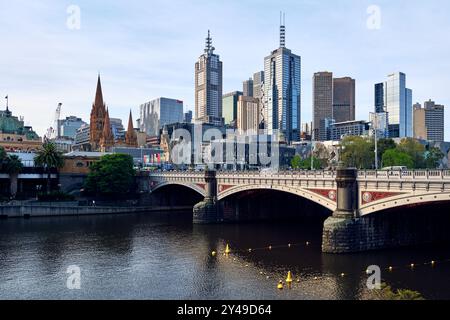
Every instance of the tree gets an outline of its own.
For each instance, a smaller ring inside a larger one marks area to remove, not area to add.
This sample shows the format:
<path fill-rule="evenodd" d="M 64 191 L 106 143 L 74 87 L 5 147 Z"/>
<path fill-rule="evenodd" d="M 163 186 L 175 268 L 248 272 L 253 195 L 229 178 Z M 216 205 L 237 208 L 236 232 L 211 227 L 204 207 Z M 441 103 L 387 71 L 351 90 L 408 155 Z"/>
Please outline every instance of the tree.
<path fill-rule="evenodd" d="M 389 138 L 382 138 L 377 141 L 378 157 L 379 162 L 381 160 L 383 155 L 387 150 L 396 149 L 397 146 L 394 140 Z"/>
<path fill-rule="evenodd" d="M 133 159 L 130 155 L 122 154 L 112 154 L 103 156 L 100 160 L 92 165 L 85 183 L 85 189 L 87 193 L 96 195 L 109 196 L 109 197 L 129 193 L 133 185 L 134 181 L 135 171 L 133 167 Z"/>
<path fill-rule="evenodd" d="M 46 184 L 47 194 L 50 194 L 51 190 L 51 169 L 56 169 L 57 171 L 64 166 L 64 160 L 61 152 L 58 151 L 56 145 L 50 142 L 45 142 L 42 148 L 38 151 L 36 156 L 34 160 L 36 165 L 44 168 L 47 174 L 47 182 Z"/>
<path fill-rule="evenodd" d="M 394 291 L 388 284 L 382 283 L 380 290 L 371 290 L 366 298 L 369 300 L 381 300 L 385 301 L 392 300 L 425 300 L 419 292 L 410 290 L 402 289 L 398 289 Z"/>
<path fill-rule="evenodd" d="M 23 165 L 20 158 L 16 155 L 8 155 L 4 161 L 4 166 L 5 172 L 9 174 L 10 178 L 10 194 L 14 199 L 16 195 L 17 194 L 18 176 L 21 171 L 22 171 L 23 167 Z"/>
<path fill-rule="evenodd" d="M 442 160 L 445 156 L 445 155 L 440 149 L 435 147 L 431 147 L 427 153 L 426 151 L 425 160 L 425 165 L 427 169 L 435 169 L 440 167 Z"/>
<path fill-rule="evenodd" d="M 0 171 L 2 168 L 3 162 L 4 162 L 7 156 L 7 154 L 4 148 L 2 147 L 0 147 Z"/>
<path fill-rule="evenodd" d="M 420 169 L 426 167 L 425 160 L 425 147 L 414 139 L 410 138 L 406 138 L 401 140 L 400 144 L 397 146 L 397 150 L 405 153 L 409 155 L 413 161 L 413 165 L 410 169 Z M 385 167 L 389 165 L 384 164 Z"/>
<path fill-rule="evenodd" d="M 341 142 L 341 146 L 342 150 L 341 152 L 340 159 L 346 167 L 354 167 L 360 169 L 368 169 L 373 168 L 374 164 L 374 143 L 371 139 L 365 138 L 358 136 L 346 136 Z"/>
<path fill-rule="evenodd" d="M 303 159 L 298 155 L 296 155 L 291 161 L 291 166 L 293 169 L 310 170 L 311 168 L 311 157 L 310 157 Z M 313 158 L 313 167 L 316 171 L 322 168 L 322 164 L 321 162 L 318 158 L 314 157 Z"/>
<path fill-rule="evenodd" d="M 404 166 L 410 169 L 414 167 L 414 163 L 413 160 L 410 155 L 404 152 L 399 151 L 396 149 L 388 149 L 383 155 L 382 159 L 383 165 L 386 167 L 397 166 Z"/>

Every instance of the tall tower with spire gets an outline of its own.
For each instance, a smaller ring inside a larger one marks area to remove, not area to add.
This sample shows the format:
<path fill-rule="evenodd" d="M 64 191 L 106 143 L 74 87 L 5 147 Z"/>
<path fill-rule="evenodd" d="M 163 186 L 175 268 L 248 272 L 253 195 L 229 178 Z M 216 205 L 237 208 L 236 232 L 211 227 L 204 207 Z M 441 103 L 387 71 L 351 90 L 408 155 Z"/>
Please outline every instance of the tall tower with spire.
<path fill-rule="evenodd" d="M 100 141 L 102 137 L 104 129 L 105 123 L 105 119 L 107 114 L 106 110 L 106 106 L 103 100 L 103 97 L 101 84 L 100 75 L 98 75 L 98 79 L 95 97 L 94 104 L 93 102 L 90 118 L 90 140 L 91 150 L 94 151 L 100 150 Z"/>
<path fill-rule="evenodd" d="M 223 125 L 224 121 L 222 114 L 222 91 L 223 81 L 222 72 L 223 68 L 219 55 L 214 53 L 215 49 L 212 44 L 212 39 L 209 29 L 208 31 L 208 35 L 206 39 L 204 53 L 199 57 L 198 61 L 195 65 L 195 116 L 196 122 L 203 123 L 208 123 L 216 125 Z"/>
<path fill-rule="evenodd" d="M 109 152 L 114 145 L 115 143 L 114 136 L 112 132 L 109 114 L 109 112 L 107 109 L 105 115 L 104 120 L 104 124 L 100 141 L 100 151 L 105 152 Z"/>
<path fill-rule="evenodd" d="M 269 56 L 265 57 L 264 64 L 265 68 L 264 73 L 264 108 L 263 113 L 265 129 L 269 135 L 278 134 L 280 138 L 288 142 L 296 141 L 300 141 L 301 119 L 301 57 L 292 53 L 286 46 L 286 30 L 284 12 L 280 16 L 280 44 L 279 48 L 273 51 Z"/>
<path fill-rule="evenodd" d="M 128 124 L 127 133 L 126 131 L 125 141 L 128 147 L 138 147 L 137 137 L 136 133 L 134 129 L 132 115 L 131 109 L 130 111 Z"/>

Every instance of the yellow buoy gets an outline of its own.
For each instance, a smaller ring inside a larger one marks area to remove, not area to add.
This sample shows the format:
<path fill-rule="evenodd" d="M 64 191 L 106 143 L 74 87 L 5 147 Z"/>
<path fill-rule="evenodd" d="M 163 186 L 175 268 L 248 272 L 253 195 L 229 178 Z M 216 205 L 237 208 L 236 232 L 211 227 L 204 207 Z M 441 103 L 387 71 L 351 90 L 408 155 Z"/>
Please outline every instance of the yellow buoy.
<path fill-rule="evenodd" d="M 278 289 L 281 290 L 282 290 L 284 286 L 283 287 L 283 282 L 281 281 L 280 280 L 277 286 Z"/>
<path fill-rule="evenodd" d="M 229 245 L 228 244 L 226 245 L 225 254 L 229 254 L 231 251 Z"/>
<path fill-rule="evenodd" d="M 293 282 L 291 271 L 289 271 L 286 279 L 286 283 L 290 284 L 291 283 Z"/>
<path fill-rule="evenodd" d="M 214 257 L 215 257 L 217 253 L 215 252 L 217 251 L 212 251 L 211 255 Z"/>

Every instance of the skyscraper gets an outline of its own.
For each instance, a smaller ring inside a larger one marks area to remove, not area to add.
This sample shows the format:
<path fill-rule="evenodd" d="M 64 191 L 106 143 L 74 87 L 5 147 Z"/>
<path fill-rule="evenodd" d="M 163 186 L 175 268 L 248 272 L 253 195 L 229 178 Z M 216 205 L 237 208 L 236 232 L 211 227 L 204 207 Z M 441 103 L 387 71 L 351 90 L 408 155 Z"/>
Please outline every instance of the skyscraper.
<path fill-rule="evenodd" d="M 412 94 L 412 90 L 407 88 L 406 87 L 406 75 L 402 71 L 388 75 L 387 82 L 376 84 L 375 87 L 375 111 L 378 113 L 383 111 L 388 113 L 389 121 L 389 136 L 392 138 L 396 138 L 413 137 L 413 117 Z M 383 105 L 383 110 L 380 109 Z"/>
<path fill-rule="evenodd" d="M 424 108 L 418 103 L 414 105 L 414 138 L 420 139 L 440 142 L 444 141 L 444 133 L 445 129 L 444 124 L 444 105 L 438 105 L 433 101 L 430 100 L 424 103 Z"/>
<path fill-rule="evenodd" d="M 254 92 L 253 89 L 254 83 L 252 78 L 249 78 L 249 79 L 243 82 L 243 95 L 247 97 L 253 97 Z"/>
<path fill-rule="evenodd" d="M 264 71 L 258 71 L 260 72 L 256 72 L 253 76 L 253 97 L 260 99 L 263 97 L 264 81 Z"/>
<path fill-rule="evenodd" d="M 140 105 L 140 131 L 146 133 L 150 136 L 159 136 L 160 132 L 164 125 L 183 121 L 184 114 L 183 113 L 183 101 L 169 98 L 160 97 L 144 104 Z"/>
<path fill-rule="evenodd" d="M 330 72 L 316 72 L 313 77 L 313 138 L 316 140 L 326 140 L 327 134 L 323 125 L 323 119 L 333 119 L 333 74 Z"/>
<path fill-rule="evenodd" d="M 214 124 L 215 125 L 223 125 L 222 110 L 222 63 L 219 56 L 213 53 L 215 49 L 212 45 L 212 40 L 209 29 L 208 32 L 208 36 L 206 39 L 206 46 L 203 54 L 200 56 L 198 61 L 195 65 L 195 116 L 197 122 Z"/>
<path fill-rule="evenodd" d="M 244 96 L 240 96 L 238 101 L 237 112 L 237 128 L 241 133 L 250 130 L 256 133 L 258 132 L 260 119 L 259 118 L 259 108 L 258 99 L 252 97 Z"/>
<path fill-rule="evenodd" d="M 235 123 L 235 122 L 237 118 L 237 109 L 238 101 L 239 97 L 243 95 L 243 92 L 237 91 L 235 91 L 224 95 L 222 103 L 223 107 L 223 115 L 225 123 L 225 124 L 229 125 Z"/>
<path fill-rule="evenodd" d="M 264 87 L 264 116 L 265 128 L 268 134 L 272 136 L 278 129 L 278 133 L 282 135 L 287 142 L 296 141 L 300 141 L 301 107 L 301 57 L 292 53 L 285 45 L 285 26 L 283 20 L 280 27 L 280 46 L 265 58 Z"/>
<path fill-rule="evenodd" d="M 346 122 L 355 120 L 355 80 L 349 77 L 345 77 L 343 78 L 337 78 L 333 79 L 333 117 L 336 123 Z"/>

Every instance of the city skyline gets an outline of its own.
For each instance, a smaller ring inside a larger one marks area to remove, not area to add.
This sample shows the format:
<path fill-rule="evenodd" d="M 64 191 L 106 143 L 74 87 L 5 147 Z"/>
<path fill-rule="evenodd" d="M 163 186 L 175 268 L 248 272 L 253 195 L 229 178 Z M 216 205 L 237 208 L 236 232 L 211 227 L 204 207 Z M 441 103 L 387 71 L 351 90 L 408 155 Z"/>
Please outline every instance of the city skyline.
<path fill-rule="evenodd" d="M 164 96 L 185 101 L 189 110 L 193 110 L 195 97 L 192 67 L 204 46 L 204 35 L 209 28 L 224 65 L 224 92 L 240 90 L 243 82 L 255 72 L 263 69 L 264 57 L 277 46 L 279 39 L 279 10 L 286 11 L 287 47 L 302 57 L 302 122 L 311 122 L 312 102 L 312 74 L 322 70 L 332 71 L 337 77 L 350 76 L 356 80 L 356 119 L 367 119 L 374 108 L 373 85 L 391 73 L 401 71 L 408 75 L 408 87 L 413 90 L 413 103 L 431 99 L 446 106 L 450 105 L 450 96 L 447 92 L 450 64 L 445 60 L 450 48 L 440 41 L 450 29 L 438 18 L 450 4 L 440 1 L 407 7 L 382 1 L 377 2 L 381 13 L 380 29 L 370 29 L 367 25 L 369 1 L 347 1 L 343 4 L 287 1 L 258 8 L 254 17 L 236 17 L 235 13 L 253 6 L 249 2 L 243 4 L 231 1 L 224 4 L 197 2 L 188 12 L 179 10 L 179 2 L 149 6 L 137 3 L 124 5 L 116 2 L 103 6 L 83 1 L 77 3 L 81 11 L 81 30 L 71 30 L 66 25 L 68 5 L 50 1 L 30 3 L 18 1 L 1 10 L 0 17 L 1 35 L 7 49 L 0 53 L 0 64 L 4 76 L 0 80 L 0 93 L 10 98 L 10 108 L 15 115 L 21 115 L 42 137 L 52 122 L 58 102 L 63 102 L 62 118 L 72 115 L 88 120 L 97 73 L 101 72 L 105 103 L 109 106 L 111 117 L 127 120 L 130 107 L 137 116 L 140 102 Z M 244 18 L 248 25 L 247 32 L 237 37 L 235 32 Z M 200 5 L 205 8 L 193 23 L 190 14 Z M 435 22 L 433 26 L 421 22 L 433 12 Z M 220 8 L 222 17 L 212 21 L 209 16 Z M 319 18 L 326 21 L 318 28 L 310 28 Z M 396 19 L 397 15 L 408 16 L 408 20 Z M 446 132 L 445 140 L 450 140 L 450 133 Z M 156 19 L 143 19 L 149 14 Z M 241 40 L 237 51 L 236 40 Z M 169 22 L 176 21 L 177 28 Z M 428 50 L 439 46 L 440 50 Z M 446 126 L 449 121 L 447 112 Z"/>

